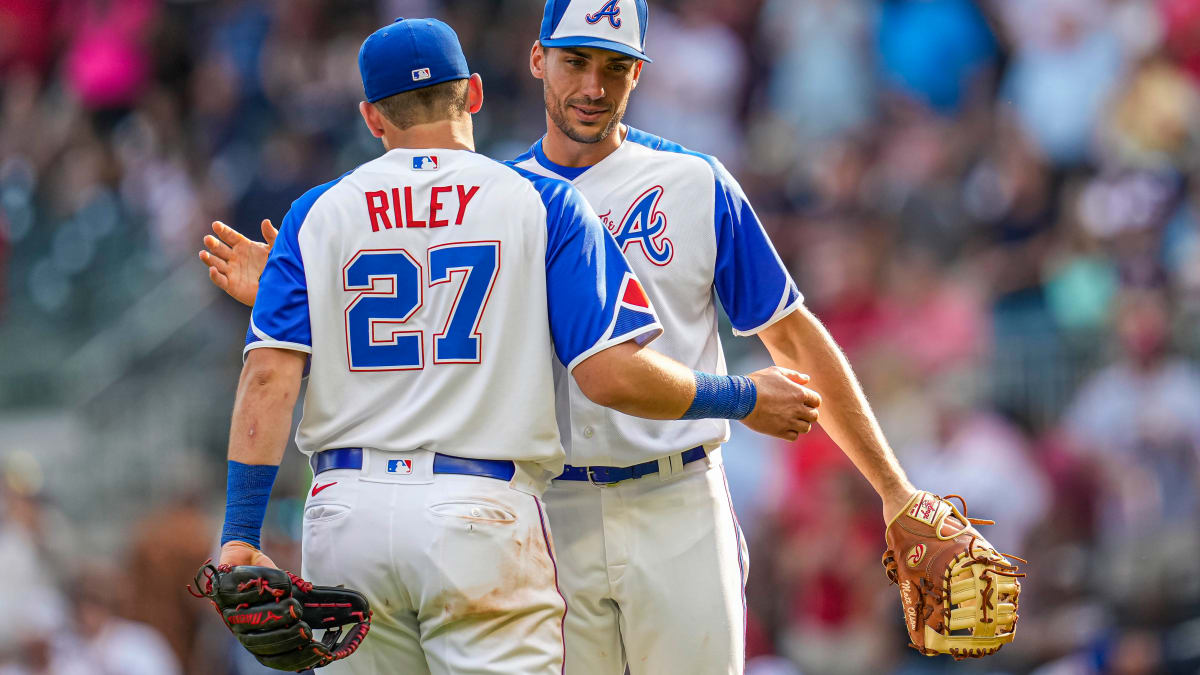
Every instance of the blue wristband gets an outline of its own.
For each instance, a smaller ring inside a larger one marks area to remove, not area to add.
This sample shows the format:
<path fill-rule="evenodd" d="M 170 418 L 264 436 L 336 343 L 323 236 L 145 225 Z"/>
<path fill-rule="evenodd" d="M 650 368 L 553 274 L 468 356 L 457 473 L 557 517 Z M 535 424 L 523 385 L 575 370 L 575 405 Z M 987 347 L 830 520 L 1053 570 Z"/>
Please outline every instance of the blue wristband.
<path fill-rule="evenodd" d="M 227 498 L 225 518 L 221 539 L 222 546 L 230 541 L 243 541 L 257 548 L 261 548 L 260 538 L 261 530 L 265 517 L 267 505 L 279 467 L 275 465 L 250 465 L 230 460 L 228 464 L 227 483 Z"/>
<path fill-rule="evenodd" d="M 755 406 L 757 398 L 756 387 L 750 378 L 743 376 L 720 376 L 694 370 L 696 386 L 696 393 L 692 404 L 680 419 L 702 419 L 715 418 L 740 420 L 748 416 Z"/>

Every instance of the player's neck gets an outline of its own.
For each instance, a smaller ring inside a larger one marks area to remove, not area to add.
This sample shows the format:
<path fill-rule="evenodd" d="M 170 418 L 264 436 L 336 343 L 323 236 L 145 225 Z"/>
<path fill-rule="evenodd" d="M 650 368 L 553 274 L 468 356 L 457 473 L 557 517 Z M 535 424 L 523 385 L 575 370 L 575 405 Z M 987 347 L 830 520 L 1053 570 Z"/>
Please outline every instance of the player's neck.
<path fill-rule="evenodd" d="M 547 132 L 542 142 L 542 151 L 551 162 L 566 167 L 588 167 L 598 163 L 620 147 L 626 132 L 626 126 L 621 124 L 616 132 L 596 143 L 582 143 L 571 139 L 558 128 L 547 115 Z"/>
<path fill-rule="evenodd" d="M 385 149 L 389 151 L 396 148 L 415 149 L 457 149 L 474 151 L 475 147 L 470 116 L 461 120 L 447 121 L 416 125 L 403 130 L 394 127 L 387 128 L 382 139 Z"/>

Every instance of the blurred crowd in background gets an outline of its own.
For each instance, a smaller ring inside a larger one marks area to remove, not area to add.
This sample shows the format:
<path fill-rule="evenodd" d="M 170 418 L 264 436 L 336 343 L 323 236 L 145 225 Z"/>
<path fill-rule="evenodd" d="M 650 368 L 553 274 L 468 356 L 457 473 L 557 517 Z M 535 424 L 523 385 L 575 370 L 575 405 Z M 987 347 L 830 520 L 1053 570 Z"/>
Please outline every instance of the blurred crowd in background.
<path fill-rule="evenodd" d="M 1198 672 L 1200 666 L 1200 21 L 1199 0 L 653 0 L 647 47 L 652 58 L 630 103 L 628 123 L 721 158 L 740 179 L 807 300 L 847 352 L 900 459 L 919 488 L 963 494 L 972 515 L 1000 521 L 983 532 L 1002 550 L 1029 558 L 1017 641 L 993 657 L 955 670 L 1052 674 Z M 540 84 L 528 74 L 527 57 L 541 18 L 540 0 L 0 0 L 0 675 L 256 673 L 205 604 L 182 588 L 215 547 L 223 497 L 225 439 L 247 313 L 210 286 L 195 253 L 214 218 L 255 236 L 261 218 L 280 219 L 296 196 L 381 152 L 358 118 L 357 45 L 376 27 L 398 16 L 438 16 L 457 28 L 471 65 L 485 80 L 486 103 L 475 119 L 480 151 L 501 159 L 516 156 L 544 132 Z M 944 672 L 954 664 L 907 650 L 895 591 L 883 577 L 880 502 L 834 444 L 819 430 L 787 446 L 738 428 L 724 453 L 732 490 L 751 548 L 748 631 L 751 675 Z M 310 478 L 298 453 L 291 452 L 272 501 L 264 547 L 279 564 L 298 569 L 299 510 Z M 748 372 L 768 358 L 755 339 L 725 339 L 731 371 Z"/>

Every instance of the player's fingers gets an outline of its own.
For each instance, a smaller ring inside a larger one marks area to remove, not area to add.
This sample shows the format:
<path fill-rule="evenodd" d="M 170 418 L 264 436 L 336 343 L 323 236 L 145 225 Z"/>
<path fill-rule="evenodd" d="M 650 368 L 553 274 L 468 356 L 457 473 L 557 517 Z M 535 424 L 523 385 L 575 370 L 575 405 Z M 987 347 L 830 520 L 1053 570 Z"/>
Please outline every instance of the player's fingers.
<path fill-rule="evenodd" d="M 804 423 L 813 424 L 817 422 L 819 417 L 819 410 L 812 407 L 802 407 L 796 412 L 797 421 Z"/>
<path fill-rule="evenodd" d="M 822 401 L 820 394 L 813 390 L 803 386 L 803 401 L 804 405 L 810 408 L 815 408 L 819 407 Z"/>
<path fill-rule="evenodd" d="M 274 242 L 278 233 L 278 230 L 272 226 L 270 219 L 264 219 L 260 226 L 264 240 L 269 247 L 273 247 Z"/>
<path fill-rule="evenodd" d="M 813 426 L 808 422 L 802 420 L 797 423 L 796 430 L 799 434 L 806 434 L 810 432 Z"/>
<path fill-rule="evenodd" d="M 778 370 L 786 377 L 794 382 L 803 385 L 808 383 L 812 379 L 809 375 L 787 368 L 777 366 Z"/>
<path fill-rule="evenodd" d="M 231 247 L 235 246 L 244 241 L 245 237 L 235 230 L 229 227 L 220 221 L 213 221 L 212 228 L 215 234 L 226 244 Z"/>
<path fill-rule="evenodd" d="M 200 251 L 200 259 L 205 262 L 211 268 L 224 275 L 229 274 L 229 266 L 228 262 L 215 255 L 213 255 L 206 251 Z"/>
<path fill-rule="evenodd" d="M 206 235 L 202 240 L 206 248 L 215 256 L 223 260 L 227 260 L 232 256 L 233 250 L 215 237 L 211 235 Z"/>
<path fill-rule="evenodd" d="M 222 290 L 228 292 L 229 286 L 229 281 L 227 276 L 217 271 L 215 267 L 209 267 L 209 276 L 212 283 Z"/>

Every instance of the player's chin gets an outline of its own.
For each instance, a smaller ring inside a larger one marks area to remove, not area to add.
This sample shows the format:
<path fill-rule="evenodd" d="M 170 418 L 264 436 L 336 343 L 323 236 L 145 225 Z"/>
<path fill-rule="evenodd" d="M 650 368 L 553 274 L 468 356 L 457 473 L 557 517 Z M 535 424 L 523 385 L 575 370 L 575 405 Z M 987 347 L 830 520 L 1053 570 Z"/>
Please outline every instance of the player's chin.
<path fill-rule="evenodd" d="M 606 139 L 610 132 L 609 119 L 592 122 L 585 122 L 577 121 L 571 124 L 574 141 L 585 143 L 596 143 Z"/>

